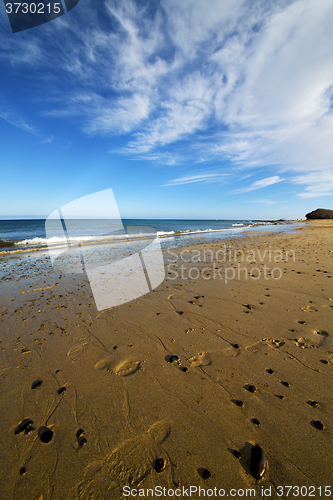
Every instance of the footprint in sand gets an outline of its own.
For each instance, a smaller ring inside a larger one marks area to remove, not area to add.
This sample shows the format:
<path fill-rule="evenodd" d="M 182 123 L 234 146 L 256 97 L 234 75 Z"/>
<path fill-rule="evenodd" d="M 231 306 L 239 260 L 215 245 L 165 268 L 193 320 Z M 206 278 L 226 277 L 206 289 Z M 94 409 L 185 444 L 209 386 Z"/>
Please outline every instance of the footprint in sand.
<path fill-rule="evenodd" d="M 157 474 L 153 467 L 157 458 L 164 457 L 166 459 L 165 454 L 160 446 L 168 437 L 170 433 L 170 427 L 167 423 L 160 421 L 151 426 L 148 431 L 140 434 L 135 434 L 129 439 L 118 445 L 114 449 L 108 456 L 97 459 L 87 466 L 84 476 L 84 480 L 80 482 L 72 493 L 71 499 L 80 500 L 93 498 L 100 499 L 113 498 L 112 493 L 118 493 L 122 486 L 127 485 L 131 487 L 137 487 L 146 477 Z M 160 474 L 166 474 L 167 470 L 163 470 Z M 166 460 L 166 469 L 168 464 Z"/>
<path fill-rule="evenodd" d="M 136 361 L 129 359 L 124 360 L 119 362 L 115 362 L 114 358 L 107 358 L 100 361 L 95 365 L 95 369 L 100 370 L 105 370 L 108 372 L 113 373 L 119 376 L 127 376 L 136 373 L 141 367 L 141 361 Z"/>
<path fill-rule="evenodd" d="M 204 352 L 192 357 L 187 361 L 190 363 L 191 367 L 194 367 L 207 366 L 211 364 L 211 358 L 209 354 Z"/>
<path fill-rule="evenodd" d="M 72 347 L 67 353 L 67 357 L 69 358 L 71 362 L 75 362 L 76 361 L 80 358 L 84 351 L 87 347 L 88 346 L 88 342 L 84 342 L 84 343 L 77 344 Z"/>
<path fill-rule="evenodd" d="M 316 312 L 319 310 L 317 309 L 313 306 L 307 305 L 303 307 L 302 306 L 302 311 L 309 312 Z"/>
<path fill-rule="evenodd" d="M 322 330 L 313 330 L 313 332 L 308 334 L 308 337 L 303 337 L 292 339 L 295 342 L 296 346 L 297 346 L 303 349 L 314 348 L 318 348 L 324 344 L 324 343 L 327 344 L 328 342 L 332 343 L 332 341 L 327 337 L 329 337 L 327 332 Z"/>
<path fill-rule="evenodd" d="M 281 340 L 271 339 L 265 338 L 261 340 L 267 345 L 273 348 L 279 348 L 286 344 L 285 343 L 285 342 Z"/>

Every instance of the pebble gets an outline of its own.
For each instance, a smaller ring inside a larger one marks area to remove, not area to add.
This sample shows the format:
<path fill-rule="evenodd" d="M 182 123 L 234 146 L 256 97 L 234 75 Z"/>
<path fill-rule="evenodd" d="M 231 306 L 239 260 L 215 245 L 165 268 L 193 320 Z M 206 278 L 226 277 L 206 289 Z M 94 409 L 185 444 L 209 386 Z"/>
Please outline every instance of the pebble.
<path fill-rule="evenodd" d="M 265 454 L 259 445 L 254 445 L 251 451 L 251 463 L 250 465 L 251 473 L 255 479 L 259 480 L 260 479 L 264 476 L 266 470 L 267 464 L 267 462 Z"/>
<path fill-rule="evenodd" d="M 174 362 L 179 360 L 177 359 L 179 359 L 177 355 L 172 355 L 168 360 L 169 363 L 173 363 Z"/>
<path fill-rule="evenodd" d="M 239 349 L 240 345 L 239 347 L 239 344 L 235 343 L 236 344 L 232 344 L 232 347 L 236 348 L 234 349 Z"/>
<path fill-rule="evenodd" d="M 321 359 L 320 362 L 324 364 L 328 364 L 328 361 L 324 359 Z"/>
<path fill-rule="evenodd" d="M 252 417 L 251 422 L 256 425 L 260 425 L 260 423 L 258 419 L 254 418 L 253 419 Z"/>
<path fill-rule="evenodd" d="M 30 419 L 24 419 L 15 429 L 15 434 L 18 434 L 26 431 L 33 423 L 34 422 Z"/>
<path fill-rule="evenodd" d="M 309 401 L 308 404 L 313 407 L 317 407 L 318 406 L 318 402 L 313 400 L 311 401 Z"/>
<path fill-rule="evenodd" d="M 39 436 L 41 441 L 46 444 L 51 442 L 53 438 L 53 432 L 52 430 L 45 427 L 39 429 Z"/>
<path fill-rule="evenodd" d="M 87 443 L 87 439 L 83 437 L 80 437 L 78 440 L 78 444 L 81 449 L 84 445 L 88 444 Z"/>
<path fill-rule="evenodd" d="M 211 478 L 211 474 L 209 470 L 207 469 L 203 469 L 202 473 L 202 477 L 205 481 L 206 480 Z"/>
<path fill-rule="evenodd" d="M 318 420 L 314 420 L 316 421 L 312 421 L 312 425 L 317 429 L 319 430 L 323 430 L 324 428 L 324 426 L 322 422 Z"/>
<path fill-rule="evenodd" d="M 25 431 L 25 435 L 28 435 L 35 430 L 35 428 L 31 426 L 29 426 L 25 429 L 24 433 Z"/>
<path fill-rule="evenodd" d="M 244 403 L 240 400 L 235 400 L 234 403 L 238 406 L 243 407 L 244 405 Z"/>
<path fill-rule="evenodd" d="M 241 455 L 240 451 L 236 450 L 233 450 L 234 457 L 235 456 L 237 459 L 241 459 Z"/>
<path fill-rule="evenodd" d="M 273 374 L 275 372 L 271 369 L 266 369 L 266 372 L 270 374 Z"/>
<path fill-rule="evenodd" d="M 154 467 L 155 471 L 159 473 L 163 471 L 165 469 L 166 465 L 166 463 L 164 459 L 162 458 L 158 458 L 160 459 L 155 460 Z"/>
<path fill-rule="evenodd" d="M 252 393 L 256 393 L 257 390 L 255 386 L 253 385 L 249 385 L 248 387 L 248 391 Z"/>
<path fill-rule="evenodd" d="M 78 438 L 82 436 L 84 434 L 84 430 L 80 428 L 76 433 L 76 437 Z"/>
<path fill-rule="evenodd" d="M 21 467 L 20 470 L 20 475 L 24 475 L 26 471 L 26 468 L 25 467 Z"/>
<path fill-rule="evenodd" d="M 42 380 L 36 380 L 36 381 L 32 383 L 31 388 L 32 389 L 38 389 L 42 384 L 43 383 Z"/>
<path fill-rule="evenodd" d="M 66 387 L 62 387 L 58 389 L 57 392 L 59 395 L 64 393 L 66 391 Z"/>
<path fill-rule="evenodd" d="M 181 367 L 181 369 L 180 367 L 181 371 L 186 372 L 188 371 L 188 368 L 186 367 Z"/>
<path fill-rule="evenodd" d="M 281 384 L 287 387 L 291 386 L 290 385 L 289 383 L 285 381 L 281 381 Z"/>

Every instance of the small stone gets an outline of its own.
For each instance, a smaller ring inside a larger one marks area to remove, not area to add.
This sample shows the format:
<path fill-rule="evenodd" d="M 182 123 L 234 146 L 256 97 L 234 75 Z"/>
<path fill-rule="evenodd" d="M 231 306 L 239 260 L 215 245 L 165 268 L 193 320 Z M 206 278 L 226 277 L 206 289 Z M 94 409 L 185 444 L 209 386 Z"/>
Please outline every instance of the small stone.
<path fill-rule="evenodd" d="M 257 391 L 256 387 L 253 385 L 249 385 L 248 387 L 248 391 L 252 393 L 256 393 Z"/>
<path fill-rule="evenodd" d="M 186 372 L 188 371 L 188 368 L 186 367 L 181 367 L 181 369 L 180 367 L 181 371 Z"/>
<path fill-rule="evenodd" d="M 328 364 L 328 361 L 324 359 L 321 359 L 320 362 L 324 364 Z"/>
<path fill-rule="evenodd" d="M 324 428 L 324 426 L 322 422 L 318 420 L 316 420 L 311 422 L 314 427 L 319 430 L 323 430 Z"/>
<path fill-rule="evenodd" d="M 66 391 L 66 387 L 62 387 L 58 389 L 57 392 L 60 396 L 62 394 Z"/>
<path fill-rule="evenodd" d="M 270 374 L 273 374 L 275 372 L 271 369 L 266 369 L 266 372 Z"/>
<path fill-rule="evenodd" d="M 17 434 L 27 431 L 25 430 L 30 427 L 33 423 L 34 422 L 30 419 L 24 419 L 15 429 L 14 433 Z"/>
<path fill-rule="evenodd" d="M 162 458 L 158 458 L 160 459 L 155 460 L 154 467 L 155 471 L 159 473 L 163 471 L 165 469 L 166 465 L 166 463 L 164 459 Z"/>
<path fill-rule="evenodd" d="M 253 419 L 252 417 L 251 422 L 256 425 L 260 425 L 260 423 L 258 419 L 254 418 Z"/>
<path fill-rule="evenodd" d="M 83 437 L 80 437 L 78 440 L 78 444 L 81 449 L 84 445 L 88 444 L 87 443 L 87 439 Z"/>
<path fill-rule="evenodd" d="M 203 469 L 202 473 L 202 477 L 204 480 L 211 479 L 211 474 L 209 470 L 207 469 Z"/>
<path fill-rule="evenodd" d="M 241 453 L 237 450 L 233 450 L 233 452 L 234 456 L 238 459 L 241 459 Z"/>
<path fill-rule="evenodd" d="M 78 438 L 82 436 L 84 434 L 84 430 L 80 428 L 76 433 L 76 437 Z"/>
<path fill-rule="evenodd" d="M 310 401 L 309 400 L 308 404 L 313 407 L 318 407 L 318 402 L 314 400 Z"/>
<path fill-rule="evenodd" d="M 51 442 L 53 438 L 53 431 L 50 429 L 44 426 L 40 428 L 38 434 L 40 439 L 42 443 L 47 444 Z"/>
<path fill-rule="evenodd" d="M 173 363 L 174 362 L 179 360 L 177 359 L 179 359 L 177 355 L 172 355 L 168 360 L 169 363 Z"/>
<path fill-rule="evenodd" d="M 38 389 L 42 384 L 43 383 L 42 380 L 36 380 L 36 381 L 32 383 L 31 388 L 32 389 Z"/>
<path fill-rule="evenodd" d="M 285 381 L 281 381 L 281 384 L 287 387 L 291 386 L 290 385 L 289 383 Z"/>
<path fill-rule="evenodd" d="M 26 468 L 25 467 L 21 467 L 20 470 L 20 475 L 24 475 L 26 471 Z"/>
<path fill-rule="evenodd" d="M 251 461 L 250 465 L 251 473 L 255 479 L 259 480 L 260 479 L 264 476 L 266 470 L 267 464 L 267 462 L 265 454 L 259 445 L 256 445 L 252 448 L 251 453 Z"/>
<path fill-rule="evenodd" d="M 237 406 L 242 407 L 244 406 L 244 403 L 240 400 L 235 400 L 234 402 Z"/>

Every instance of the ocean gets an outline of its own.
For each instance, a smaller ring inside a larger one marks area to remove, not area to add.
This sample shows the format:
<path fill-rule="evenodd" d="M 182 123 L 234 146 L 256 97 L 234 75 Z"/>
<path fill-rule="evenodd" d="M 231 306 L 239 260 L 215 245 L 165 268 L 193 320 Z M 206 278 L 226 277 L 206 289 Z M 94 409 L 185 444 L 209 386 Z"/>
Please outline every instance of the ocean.
<path fill-rule="evenodd" d="M 262 221 L 240 220 L 208 220 L 142 219 L 125 219 L 114 221 L 107 219 L 97 219 L 91 220 L 81 219 L 66 221 L 66 234 L 58 221 L 49 221 L 46 229 L 45 224 L 45 219 L 21 219 L 0 220 L 0 254 L 28 250 L 42 250 L 51 246 L 60 246 L 67 243 L 88 243 L 127 239 L 126 232 L 132 238 L 144 236 L 147 227 L 153 229 L 159 236 L 162 246 L 180 246 L 199 241 L 209 241 L 241 236 L 246 231 L 274 232 L 278 230 L 293 230 L 301 225 L 294 221 Z M 121 222 L 126 230 L 122 229 Z"/>

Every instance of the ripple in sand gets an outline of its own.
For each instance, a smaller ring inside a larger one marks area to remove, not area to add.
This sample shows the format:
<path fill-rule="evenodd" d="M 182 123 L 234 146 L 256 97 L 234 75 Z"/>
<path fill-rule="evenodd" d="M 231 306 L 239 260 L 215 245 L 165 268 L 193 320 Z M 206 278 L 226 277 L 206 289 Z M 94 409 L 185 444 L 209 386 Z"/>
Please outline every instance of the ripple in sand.
<path fill-rule="evenodd" d="M 36 381 L 32 383 L 31 388 L 32 389 L 38 389 L 42 384 L 43 383 L 42 380 L 36 380 Z"/>
<path fill-rule="evenodd" d="M 165 469 L 166 465 L 166 463 L 164 459 L 162 458 L 160 458 L 155 460 L 154 467 L 155 471 L 159 473 L 163 471 Z"/>
<path fill-rule="evenodd" d="M 26 418 L 16 427 L 14 433 L 17 434 L 24 432 L 33 424 L 33 421 L 30 419 Z"/>
<path fill-rule="evenodd" d="M 40 439 L 42 443 L 47 444 L 51 442 L 53 438 L 53 431 L 45 426 L 41 426 L 38 432 L 38 434 Z"/>
<path fill-rule="evenodd" d="M 264 475 L 266 470 L 267 464 L 267 462 L 266 457 L 264 452 L 259 445 L 256 445 L 252 448 L 251 453 L 251 461 L 250 465 L 251 473 L 254 478 L 258 480 L 261 479 Z"/>

